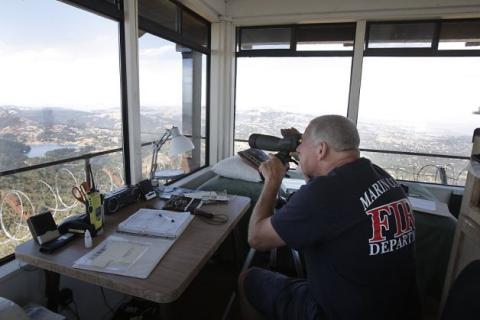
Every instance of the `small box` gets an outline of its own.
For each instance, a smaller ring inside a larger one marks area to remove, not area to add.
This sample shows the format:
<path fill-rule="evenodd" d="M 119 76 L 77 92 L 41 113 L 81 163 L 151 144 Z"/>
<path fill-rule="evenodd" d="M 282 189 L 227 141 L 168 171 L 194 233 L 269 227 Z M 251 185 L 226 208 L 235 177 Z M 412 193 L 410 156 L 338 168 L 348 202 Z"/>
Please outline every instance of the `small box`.
<path fill-rule="evenodd" d="M 53 240 L 59 237 L 60 235 L 56 224 L 51 213 L 49 211 L 32 216 L 28 218 L 27 223 L 33 238 L 37 243 L 41 245 L 48 242 Z"/>

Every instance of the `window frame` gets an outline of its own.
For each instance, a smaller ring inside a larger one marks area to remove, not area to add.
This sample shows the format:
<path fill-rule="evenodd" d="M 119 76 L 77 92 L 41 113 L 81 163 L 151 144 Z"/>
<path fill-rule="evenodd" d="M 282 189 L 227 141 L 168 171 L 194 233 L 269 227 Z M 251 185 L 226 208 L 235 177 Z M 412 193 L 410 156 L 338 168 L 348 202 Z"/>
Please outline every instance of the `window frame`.
<path fill-rule="evenodd" d="M 123 0 L 117 0 L 113 3 L 95 0 L 56 0 L 58 1 L 114 21 L 118 23 L 119 55 L 120 92 L 121 100 L 120 104 L 122 119 L 122 139 L 123 143 L 122 147 L 96 152 L 90 153 L 49 162 L 45 162 L 40 164 L 7 170 L 0 172 L 0 177 L 44 168 L 80 160 L 87 160 L 91 158 L 121 151 L 123 152 L 123 161 L 125 178 L 124 180 L 126 185 L 131 185 L 130 161 L 129 156 L 130 144 L 128 130 L 128 110 L 127 87 L 126 62 L 125 23 L 123 5 Z M 179 7 L 176 15 L 180 17 L 178 23 L 181 31 L 181 18 L 183 10 L 187 12 L 208 25 L 208 40 L 207 47 L 201 46 L 184 38 L 181 33 L 175 33 L 168 29 L 154 23 L 149 23 L 148 19 L 139 19 L 139 30 L 142 26 L 153 27 L 148 32 L 171 41 L 190 48 L 206 55 L 206 120 L 205 165 L 193 170 L 183 177 L 190 175 L 208 166 L 210 162 L 209 155 L 210 141 L 209 137 L 210 133 L 210 95 L 211 23 L 201 16 L 175 0 L 169 0 Z M 0 258 L 0 266 L 1 266 L 15 259 L 15 253 Z M 142 143 L 143 147 L 151 144 L 151 142 Z M 145 20 L 142 24 L 141 20 Z"/>

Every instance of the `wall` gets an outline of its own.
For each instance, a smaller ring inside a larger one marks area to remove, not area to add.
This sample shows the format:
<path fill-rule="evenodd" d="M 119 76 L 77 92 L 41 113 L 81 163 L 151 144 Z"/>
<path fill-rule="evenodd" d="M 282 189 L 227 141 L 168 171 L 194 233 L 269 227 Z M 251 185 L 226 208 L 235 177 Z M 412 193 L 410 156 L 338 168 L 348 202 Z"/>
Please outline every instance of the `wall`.
<path fill-rule="evenodd" d="M 218 21 L 220 16 L 224 16 L 226 11 L 226 4 L 224 0 L 180 0 L 180 2 L 208 20 L 212 22 Z"/>

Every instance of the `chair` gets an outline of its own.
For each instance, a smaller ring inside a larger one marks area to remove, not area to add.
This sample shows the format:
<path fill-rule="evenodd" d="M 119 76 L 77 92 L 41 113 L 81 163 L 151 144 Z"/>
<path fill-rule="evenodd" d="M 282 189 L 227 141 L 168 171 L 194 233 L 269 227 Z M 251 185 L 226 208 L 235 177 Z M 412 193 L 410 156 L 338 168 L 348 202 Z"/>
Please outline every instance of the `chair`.
<path fill-rule="evenodd" d="M 480 304 L 478 300 L 480 296 L 480 260 L 475 260 L 465 267 L 460 273 L 449 291 L 447 299 L 440 320 L 452 320 L 456 319 L 469 320 L 480 319 Z"/>

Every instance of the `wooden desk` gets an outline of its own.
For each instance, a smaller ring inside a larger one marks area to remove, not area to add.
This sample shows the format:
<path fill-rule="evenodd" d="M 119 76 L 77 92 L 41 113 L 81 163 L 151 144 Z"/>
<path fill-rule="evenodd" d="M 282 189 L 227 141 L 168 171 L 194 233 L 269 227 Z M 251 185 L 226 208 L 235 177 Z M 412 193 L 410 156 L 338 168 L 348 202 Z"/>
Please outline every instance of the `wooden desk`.
<path fill-rule="evenodd" d="M 229 202 L 225 204 L 204 205 L 202 208 L 209 212 L 227 214 L 229 218 L 228 222 L 222 225 L 210 225 L 195 217 L 182 235 L 178 238 L 147 279 L 139 279 L 104 273 L 76 269 L 72 268 L 73 262 L 88 252 L 84 247 L 83 238 L 75 240 L 52 254 L 44 254 L 39 252 L 38 245 L 31 240 L 17 247 L 15 251 L 16 258 L 27 263 L 52 272 L 64 275 L 120 292 L 159 303 L 169 303 L 175 301 L 183 292 L 238 222 L 250 205 L 250 198 L 238 196 L 229 196 Z M 159 208 L 163 206 L 163 201 L 157 199 L 149 201 L 138 203 L 106 217 L 105 230 L 102 235 L 93 238 L 94 247 L 115 231 L 116 226 L 134 212 L 142 207 L 152 207 Z"/>

